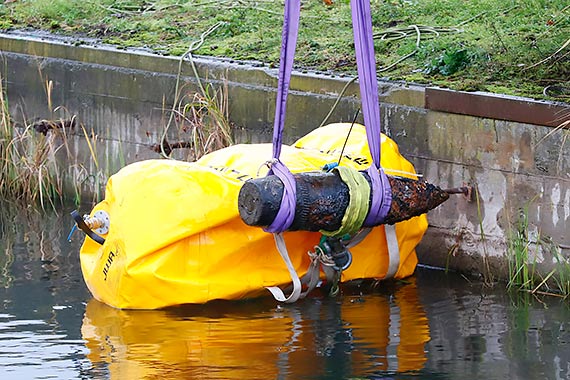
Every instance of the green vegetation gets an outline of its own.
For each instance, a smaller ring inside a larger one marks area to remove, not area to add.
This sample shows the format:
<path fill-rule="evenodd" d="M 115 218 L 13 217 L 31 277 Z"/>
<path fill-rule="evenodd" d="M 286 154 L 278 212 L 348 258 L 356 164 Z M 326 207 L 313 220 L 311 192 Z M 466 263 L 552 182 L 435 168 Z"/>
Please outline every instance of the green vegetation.
<path fill-rule="evenodd" d="M 0 74 L 0 199 L 10 199 L 27 206 L 40 205 L 43 210 L 48 203 L 54 209 L 65 200 L 71 192 L 75 205 L 84 202 L 82 191 L 85 184 L 90 184 L 90 190 L 94 190 L 94 200 L 100 200 L 99 192 L 110 173 L 101 167 L 98 159 L 97 136 L 78 123 L 73 115 L 69 115 L 62 107 L 53 108 L 51 97 L 53 84 L 50 80 L 45 83 L 48 111 L 51 116 L 50 120 L 17 123 L 11 117 L 4 85 L 4 80 Z M 166 118 L 161 143 L 150 148 L 168 158 L 173 149 L 179 147 L 189 148 L 186 160 L 193 161 L 205 154 L 232 144 L 231 130 L 228 115 L 227 89 L 223 86 L 217 89 L 209 83 L 205 83 L 198 75 L 192 59 L 192 52 L 202 46 L 205 37 L 223 24 L 219 23 L 194 42 L 188 50 L 181 56 L 175 91 L 176 97 L 171 109 L 165 110 Z M 189 61 L 195 73 L 199 87 L 199 92 L 189 92 L 180 86 L 180 71 L 185 61 Z M 166 137 L 171 129 L 191 142 L 167 142 Z M 82 162 L 76 151 L 77 144 L 83 144 L 90 154 Z"/>
<path fill-rule="evenodd" d="M 172 108 L 161 137 L 161 143 L 151 148 L 168 158 L 174 145 L 165 140 L 170 128 L 175 127 L 179 135 L 190 134 L 190 143 L 174 143 L 191 149 L 185 160 L 193 161 L 210 152 L 232 145 L 233 141 L 231 134 L 231 125 L 229 120 L 227 90 L 226 86 L 217 89 L 209 83 L 204 84 L 198 73 L 193 60 L 192 54 L 202 46 L 206 38 L 224 23 L 217 23 L 201 35 L 199 39 L 191 43 L 187 51 L 180 57 L 176 83 L 174 91 L 175 97 Z M 189 61 L 199 87 L 199 92 L 193 93 L 187 93 L 180 86 L 180 81 L 182 66 L 185 61 Z"/>
<path fill-rule="evenodd" d="M 507 256 L 509 268 L 509 277 L 508 288 L 517 288 L 527 290 L 533 290 L 536 284 L 534 268 L 534 264 L 531 260 L 531 252 L 532 246 L 529 238 L 528 223 L 528 205 L 526 209 L 521 211 L 519 219 L 514 227 L 510 232 L 508 238 L 508 245 Z"/>
<path fill-rule="evenodd" d="M 29 202 L 37 200 L 52 199 L 58 192 L 58 182 L 57 173 L 60 171 L 53 167 L 55 161 L 49 158 L 54 156 L 55 152 L 50 140 L 41 135 L 32 133 L 30 126 L 17 127 L 10 117 L 5 94 L 0 82 L 0 195 L 7 196 Z"/>
<path fill-rule="evenodd" d="M 507 288 L 521 290 L 533 294 L 557 296 L 567 298 L 570 294 L 570 263 L 562 254 L 559 247 L 548 238 L 537 233 L 532 233 L 529 228 L 528 205 L 520 211 L 520 215 L 510 232 L 507 240 L 508 244 L 507 255 L 509 275 Z M 538 271 L 536 265 L 539 256 L 543 256 L 544 260 L 551 259 L 553 263 L 551 271 L 545 274 Z"/>
<path fill-rule="evenodd" d="M 71 150 L 69 144 L 70 136 L 68 131 L 77 124 L 72 116 L 66 115 L 66 111 L 60 108 L 53 111 L 54 118 L 60 117 L 53 121 L 42 120 L 34 123 L 28 123 L 24 125 L 14 122 L 10 116 L 9 109 L 2 76 L 0 76 L 0 199 L 11 199 L 26 206 L 39 204 L 44 209 L 48 204 L 55 210 L 57 202 L 64 201 L 66 192 L 65 187 L 68 182 L 74 184 L 72 191 L 74 195 L 73 201 L 77 204 L 81 202 L 81 185 L 90 177 L 100 177 L 100 175 L 90 173 L 84 165 L 77 162 L 77 158 Z M 96 137 L 88 135 L 87 130 L 82 126 L 80 127 L 91 152 L 96 167 L 98 168 L 94 145 Z M 46 88 L 49 102 L 52 83 L 47 81 Z"/>
<path fill-rule="evenodd" d="M 434 84 L 461 90 L 479 90 L 506 93 L 540 98 L 568 100 L 567 91 L 544 91 L 545 88 L 567 89 L 570 85 L 570 7 L 567 0 L 509 0 L 501 2 L 492 0 L 471 1 L 457 0 L 372 0 L 373 23 L 379 74 L 389 79 Z M 0 28 L 5 30 L 31 28 L 77 36 L 79 44 L 87 37 L 96 38 L 103 42 L 128 47 L 146 47 L 158 53 L 180 56 L 186 51 L 190 43 L 215 24 L 223 23 L 194 54 L 229 57 L 234 59 L 262 61 L 270 65 L 278 65 L 283 7 L 283 1 L 265 0 L 54 0 L 16 0 L 0 6 Z M 301 25 L 295 64 L 299 70 L 355 74 L 355 63 L 349 0 L 306 0 L 302 2 Z"/>

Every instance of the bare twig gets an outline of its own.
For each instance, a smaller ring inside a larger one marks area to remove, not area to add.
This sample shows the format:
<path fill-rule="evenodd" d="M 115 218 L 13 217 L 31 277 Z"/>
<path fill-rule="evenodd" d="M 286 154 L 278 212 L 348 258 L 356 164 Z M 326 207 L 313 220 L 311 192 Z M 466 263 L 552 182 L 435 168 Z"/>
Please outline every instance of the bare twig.
<path fill-rule="evenodd" d="M 521 70 L 525 71 L 538 66 L 549 61 L 554 58 L 561 52 L 569 46 L 570 46 L 570 39 L 568 39 L 558 50 L 549 56 L 538 62 L 530 66 L 526 67 L 525 67 Z M 564 56 L 565 56 L 569 53 L 565 53 Z"/>

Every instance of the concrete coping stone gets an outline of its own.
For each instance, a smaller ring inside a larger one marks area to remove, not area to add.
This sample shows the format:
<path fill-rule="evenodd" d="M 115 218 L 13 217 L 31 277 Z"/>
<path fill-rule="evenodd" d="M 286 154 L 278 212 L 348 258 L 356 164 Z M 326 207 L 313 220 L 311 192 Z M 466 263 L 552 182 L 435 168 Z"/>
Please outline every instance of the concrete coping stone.
<path fill-rule="evenodd" d="M 438 111 L 486 118 L 519 122 L 529 124 L 557 127 L 570 121 L 570 104 L 537 100 L 527 98 L 480 92 L 466 92 L 404 83 L 379 80 L 380 101 L 389 103 Z M 40 31 L 19 30 L 0 33 L 0 51 L 50 58 L 56 58 L 131 69 L 173 74 L 178 72 L 180 57 L 163 56 L 142 48 L 120 48 L 102 43 L 95 39 L 62 36 Z M 194 62 L 201 77 L 216 81 L 226 80 L 230 83 L 238 83 L 269 88 L 277 87 L 278 70 L 261 62 L 251 61 L 241 61 L 225 58 L 215 58 L 203 56 L 193 56 Z M 344 87 L 354 78 L 349 76 L 305 71 L 295 71 L 292 76 L 289 91 L 331 96 L 340 94 Z M 345 90 L 345 96 L 359 98 L 358 83 L 351 83 Z M 181 75 L 186 76 L 193 76 L 190 65 L 185 65 Z"/>

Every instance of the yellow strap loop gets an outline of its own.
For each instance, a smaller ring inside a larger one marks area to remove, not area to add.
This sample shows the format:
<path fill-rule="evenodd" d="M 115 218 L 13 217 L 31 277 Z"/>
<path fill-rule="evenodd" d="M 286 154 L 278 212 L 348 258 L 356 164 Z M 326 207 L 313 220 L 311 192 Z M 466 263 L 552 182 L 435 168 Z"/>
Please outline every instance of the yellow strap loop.
<path fill-rule="evenodd" d="M 368 212 L 370 197 L 370 186 L 363 175 L 357 170 L 346 167 L 339 166 L 332 170 L 337 171 L 343 181 L 349 187 L 349 203 L 342 220 L 341 225 L 336 231 L 332 231 L 321 230 L 320 232 L 326 236 L 337 236 L 352 235 L 360 230 Z"/>

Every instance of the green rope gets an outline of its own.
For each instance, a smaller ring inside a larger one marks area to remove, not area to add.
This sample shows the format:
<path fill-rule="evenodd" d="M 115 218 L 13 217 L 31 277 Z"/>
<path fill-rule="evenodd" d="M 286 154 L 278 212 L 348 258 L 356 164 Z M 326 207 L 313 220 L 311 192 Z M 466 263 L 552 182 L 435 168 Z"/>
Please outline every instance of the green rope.
<path fill-rule="evenodd" d="M 342 180 L 349 188 L 349 203 L 343 217 L 340 228 L 335 231 L 331 231 L 321 230 L 320 232 L 326 236 L 336 236 L 353 235 L 360 229 L 368 213 L 370 194 L 370 187 L 364 176 L 357 170 L 346 167 L 339 166 L 334 169 L 340 176 Z"/>

